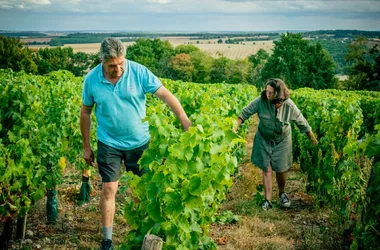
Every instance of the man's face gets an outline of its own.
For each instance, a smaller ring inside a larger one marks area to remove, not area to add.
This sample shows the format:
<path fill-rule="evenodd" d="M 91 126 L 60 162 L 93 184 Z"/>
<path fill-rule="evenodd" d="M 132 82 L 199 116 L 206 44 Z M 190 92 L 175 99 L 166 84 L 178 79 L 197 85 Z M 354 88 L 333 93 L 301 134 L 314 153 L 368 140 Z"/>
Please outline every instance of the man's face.
<path fill-rule="evenodd" d="M 103 62 L 103 68 L 105 75 L 112 79 L 120 77 L 123 74 L 124 70 L 124 56 L 120 56 L 120 57 L 111 58 Z"/>

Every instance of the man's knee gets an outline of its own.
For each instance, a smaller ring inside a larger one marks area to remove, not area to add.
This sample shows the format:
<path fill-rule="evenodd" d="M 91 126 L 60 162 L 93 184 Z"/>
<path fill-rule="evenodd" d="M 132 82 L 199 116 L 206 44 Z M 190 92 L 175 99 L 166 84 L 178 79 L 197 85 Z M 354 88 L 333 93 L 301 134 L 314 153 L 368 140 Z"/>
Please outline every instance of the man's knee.
<path fill-rule="evenodd" d="M 111 199 L 115 197 L 118 187 L 118 182 L 103 182 L 102 189 L 102 193 L 103 197 L 107 199 Z"/>

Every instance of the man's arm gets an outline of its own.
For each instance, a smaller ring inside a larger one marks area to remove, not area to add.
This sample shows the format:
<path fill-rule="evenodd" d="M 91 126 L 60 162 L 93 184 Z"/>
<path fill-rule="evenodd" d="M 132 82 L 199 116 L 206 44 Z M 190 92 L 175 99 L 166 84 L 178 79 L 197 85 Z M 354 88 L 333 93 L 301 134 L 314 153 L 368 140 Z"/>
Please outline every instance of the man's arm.
<path fill-rule="evenodd" d="M 91 119 L 92 107 L 87 107 L 89 106 L 82 105 L 81 111 L 80 114 L 80 126 L 82 137 L 83 144 L 84 158 L 87 163 L 88 164 L 92 166 L 93 166 L 94 159 L 94 155 L 90 142 L 90 135 Z"/>
<path fill-rule="evenodd" d="M 183 128 L 186 132 L 191 125 L 191 121 L 188 118 L 183 108 L 177 98 L 168 90 L 163 86 L 162 86 L 153 94 L 167 104 L 177 117 L 181 123 L 183 127 Z"/>

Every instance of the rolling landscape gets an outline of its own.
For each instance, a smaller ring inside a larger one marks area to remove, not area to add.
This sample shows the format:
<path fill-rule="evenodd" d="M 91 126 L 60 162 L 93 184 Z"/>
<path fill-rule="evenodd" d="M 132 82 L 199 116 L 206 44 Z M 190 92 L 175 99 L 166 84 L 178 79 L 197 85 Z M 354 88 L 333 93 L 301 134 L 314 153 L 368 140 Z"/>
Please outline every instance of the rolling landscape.
<path fill-rule="evenodd" d="M 93 2 L 79 0 L 62 2 L 51 0 L 4 1 L 0 5 L 0 250 L 99 249 L 104 236 L 99 205 L 103 186 L 97 163 L 90 167 L 85 161 L 80 118 L 83 84 L 89 71 L 101 63 L 99 52 L 101 42 L 108 37 L 119 38 L 126 47 L 125 58 L 146 66 L 179 101 L 192 124 L 186 131 L 168 106 L 154 95 L 146 94 L 146 120 L 149 124 L 150 142 L 138 162 L 145 173 L 140 177 L 122 169 L 117 191 L 112 237 L 113 249 L 176 250 L 303 250 L 320 249 L 343 250 L 380 249 L 380 49 L 380 2 L 376 0 L 360 1 L 338 0 L 293 1 L 223 0 L 198 1 L 157 0 Z M 266 84 L 271 77 L 283 79 L 290 91 L 290 98 L 308 121 L 316 140 L 315 144 L 292 123 L 291 128 L 292 164 L 287 174 L 285 190 L 292 204 L 288 207 L 282 207 L 275 175 L 273 180 L 272 208 L 265 211 L 262 206 L 266 199 L 262 171 L 252 163 L 251 156 L 260 121 L 259 115 L 253 115 L 236 130 L 237 120 L 243 109 L 268 88 Z M 97 159 L 97 119 L 94 114 L 91 119 L 90 142 Z"/>

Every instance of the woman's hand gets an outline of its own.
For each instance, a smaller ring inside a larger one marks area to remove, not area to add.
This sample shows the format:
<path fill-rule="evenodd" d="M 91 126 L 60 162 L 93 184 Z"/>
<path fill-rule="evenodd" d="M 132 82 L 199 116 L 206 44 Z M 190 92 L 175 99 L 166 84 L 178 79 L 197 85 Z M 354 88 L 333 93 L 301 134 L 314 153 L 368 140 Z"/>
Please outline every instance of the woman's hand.
<path fill-rule="evenodd" d="M 318 141 L 316 137 L 315 136 L 312 131 L 308 131 L 310 132 L 307 132 L 307 134 L 310 140 L 313 144 L 314 145 L 318 145 Z"/>
<path fill-rule="evenodd" d="M 234 127 L 232 130 L 232 132 L 236 134 L 238 129 L 238 127 Z"/>

